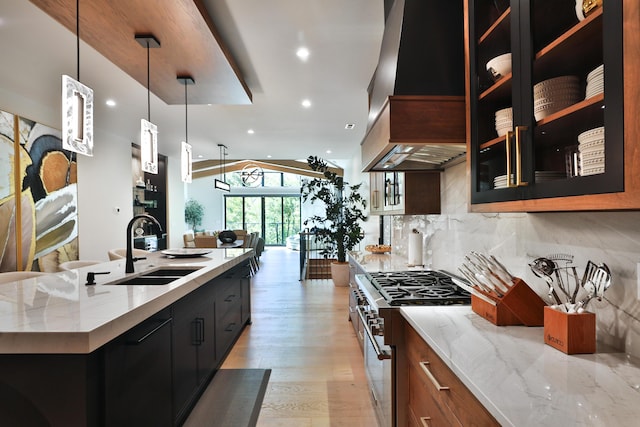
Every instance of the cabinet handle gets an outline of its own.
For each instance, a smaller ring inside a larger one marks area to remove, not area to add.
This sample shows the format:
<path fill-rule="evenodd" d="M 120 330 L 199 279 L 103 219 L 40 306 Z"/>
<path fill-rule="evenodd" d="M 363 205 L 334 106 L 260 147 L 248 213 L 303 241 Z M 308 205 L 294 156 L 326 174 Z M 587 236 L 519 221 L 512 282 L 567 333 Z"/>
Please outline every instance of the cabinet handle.
<path fill-rule="evenodd" d="M 511 188 L 516 186 L 512 183 L 511 176 L 511 168 L 512 170 L 511 161 L 511 147 L 510 142 L 513 135 L 513 131 L 507 131 L 505 138 L 506 163 L 507 187 Z"/>
<path fill-rule="evenodd" d="M 429 417 L 420 417 L 420 421 L 423 426 L 425 427 L 429 427 L 430 425 L 431 424 L 427 421 L 431 421 L 431 418 Z"/>
<path fill-rule="evenodd" d="M 127 341 L 127 344 L 132 345 L 138 345 L 154 334 L 163 327 L 172 321 L 172 318 L 168 318 L 160 323 L 160 324 L 153 329 L 152 330 L 141 337 L 133 340 Z"/>
<path fill-rule="evenodd" d="M 192 344 L 193 346 L 197 346 L 201 344 L 201 335 L 202 337 L 201 329 L 201 325 L 200 318 L 196 318 L 191 322 L 192 328 Z"/>
<path fill-rule="evenodd" d="M 199 345 L 203 343 L 205 340 L 205 323 L 204 318 L 198 317 L 200 318 L 196 318 L 196 319 L 200 326 L 199 329 Z"/>
<path fill-rule="evenodd" d="M 224 301 L 227 302 L 232 302 L 233 300 L 236 296 L 235 294 L 231 294 L 233 295 L 228 295 L 225 299 Z"/>
<path fill-rule="evenodd" d="M 432 373 L 429 368 L 429 362 L 425 361 L 426 362 L 419 362 L 420 367 L 428 378 L 436 388 L 439 391 L 449 390 L 451 388 L 440 385 L 440 384 Z"/>
<path fill-rule="evenodd" d="M 231 323 L 225 328 L 226 333 L 227 332 L 230 332 L 234 330 L 235 326 L 235 322 Z"/>
<path fill-rule="evenodd" d="M 517 163 L 516 180 L 516 186 L 525 186 L 529 183 L 522 181 L 522 163 L 521 142 L 520 135 L 521 131 L 525 131 L 528 129 L 527 126 L 516 126 L 515 131 L 516 158 Z"/>
<path fill-rule="evenodd" d="M 379 190 L 374 190 L 372 194 L 372 204 L 373 208 L 378 209 L 379 207 Z"/>

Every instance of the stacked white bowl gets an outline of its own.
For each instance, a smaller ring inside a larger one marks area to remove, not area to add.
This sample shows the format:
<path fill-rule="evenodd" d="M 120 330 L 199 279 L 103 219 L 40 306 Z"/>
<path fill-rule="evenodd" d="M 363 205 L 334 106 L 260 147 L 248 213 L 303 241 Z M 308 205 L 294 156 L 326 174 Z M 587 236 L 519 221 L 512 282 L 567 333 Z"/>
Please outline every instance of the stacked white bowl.
<path fill-rule="evenodd" d="M 605 140 L 604 127 L 599 127 L 582 132 L 578 137 L 579 164 L 581 176 L 586 176 L 605 173 Z"/>
<path fill-rule="evenodd" d="M 487 70 L 491 75 L 495 82 L 502 77 L 508 75 L 512 70 L 511 53 L 505 53 L 494 58 L 487 62 L 486 67 Z"/>
<path fill-rule="evenodd" d="M 586 82 L 586 94 L 585 99 L 587 99 L 604 92 L 604 65 L 602 64 L 596 68 L 587 75 Z"/>
<path fill-rule="evenodd" d="M 537 83 L 534 87 L 533 93 L 534 97 L 534 115 L 536 120 L 540 120 L 550 115 L 574 104 L 581 100 L 580 87 L 580 80 L 578 76 L 560 76 Z"/>
<path fill-rule="evenodd" d="M 513 128 L 513 117 L 512 108 L 510 107 L 496 111 L 495 116 L 495 128 L 497 133 L 500 137 L 505 136 L 507 132 Z"/>

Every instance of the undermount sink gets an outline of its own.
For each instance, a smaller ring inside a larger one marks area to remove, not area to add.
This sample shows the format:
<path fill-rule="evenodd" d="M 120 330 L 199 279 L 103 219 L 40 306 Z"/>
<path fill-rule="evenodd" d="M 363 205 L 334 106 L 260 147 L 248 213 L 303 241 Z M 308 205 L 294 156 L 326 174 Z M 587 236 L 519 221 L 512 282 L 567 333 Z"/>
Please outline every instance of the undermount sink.
<path fill-rule="evenodd" d="M 167 285 L 201 268 L 200 266 L 195 268 L 161 268 L 157 270 L 151 271 L 114 284 L 117 285 Z"/>

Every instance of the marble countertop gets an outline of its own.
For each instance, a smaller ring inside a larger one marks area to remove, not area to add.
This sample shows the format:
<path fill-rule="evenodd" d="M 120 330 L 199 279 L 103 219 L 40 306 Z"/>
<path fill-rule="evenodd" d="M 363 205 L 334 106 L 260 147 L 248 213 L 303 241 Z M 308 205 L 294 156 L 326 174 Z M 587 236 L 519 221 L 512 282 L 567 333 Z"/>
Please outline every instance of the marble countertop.
<path fill-rule="evenodd" d="M 126 274 L 124 259 L 0 285 L 0 354 L 39 353 L 90 353 L 124 332 L 236 265 L 249 258 L 252 249 L 214 249 L 204 256 L 195 258 L 169 258 L 159 253 L 155 253 L 135 263 L 135 273 Z M 166 285 L 114 285 L 110 283 L 154 269 L 161 266 L 183 267 L 201 267 L 197 271 Z M 104 275 L 96 275 L 96 285 L 85 287 L 87 272 L 110 272 Z"/>
<path fill-rule="evenodd" d="M 408 266 L 408 261 L 407 257 L 396 255 L 392 253 L 384 254 L 377 254 L 365 252 L 354 251 L 349 252 L 349 256 L 356 262 L 367 272 L 394 271 L 425 270 L 425 266 Z"/>
<path fill-rule="evenodd" d="M 448 307 L 401 307 L 401 313 L 423 338 L 498 421 L 504 426 L 636 426 L 640 417 L 640 361 L 625 354 L 605 348 L 599 344 L 596 354 L 567 355 L 543 343 L 543 327 L 528 328 L 523 326 L 497 327 L 471 311 L 471 307 L 452 306 Z"/>

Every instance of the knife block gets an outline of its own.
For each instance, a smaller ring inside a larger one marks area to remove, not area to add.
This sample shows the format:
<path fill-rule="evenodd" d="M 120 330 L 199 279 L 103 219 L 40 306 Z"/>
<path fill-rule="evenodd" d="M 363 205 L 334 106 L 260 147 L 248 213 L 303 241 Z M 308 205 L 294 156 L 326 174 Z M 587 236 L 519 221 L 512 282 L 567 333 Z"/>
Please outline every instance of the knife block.
<path fill-rule="evenodd" d="M 496 303 L 494 305 L 472 295 L 472 310 L 492 323 L 498 326 L 525 325 L 526 326 L 544 326 L 544 308 L 546 304 L 522 279 L 516 278 L 511 288 L 500 298 L 495 298 Z"/>
<path fill-rule="evenodd" d="M 471 297 L 471 307 L 473 311 L 490 322 L 498 326 L 522 325 L 522 323 L 509 309 L 506 305 L 502 304 L 499 300 L 492 304 L 472 294 Z"/>
<path fill-rule="evenodd" d="M 596 335 L 595 314 L 590 312 L 576 313 L 569 313 L 557 310 L 548 306 L 544 308 L 544 343 L 567 354 L 585 354 L 594 353 L 596 348 Z"/>

